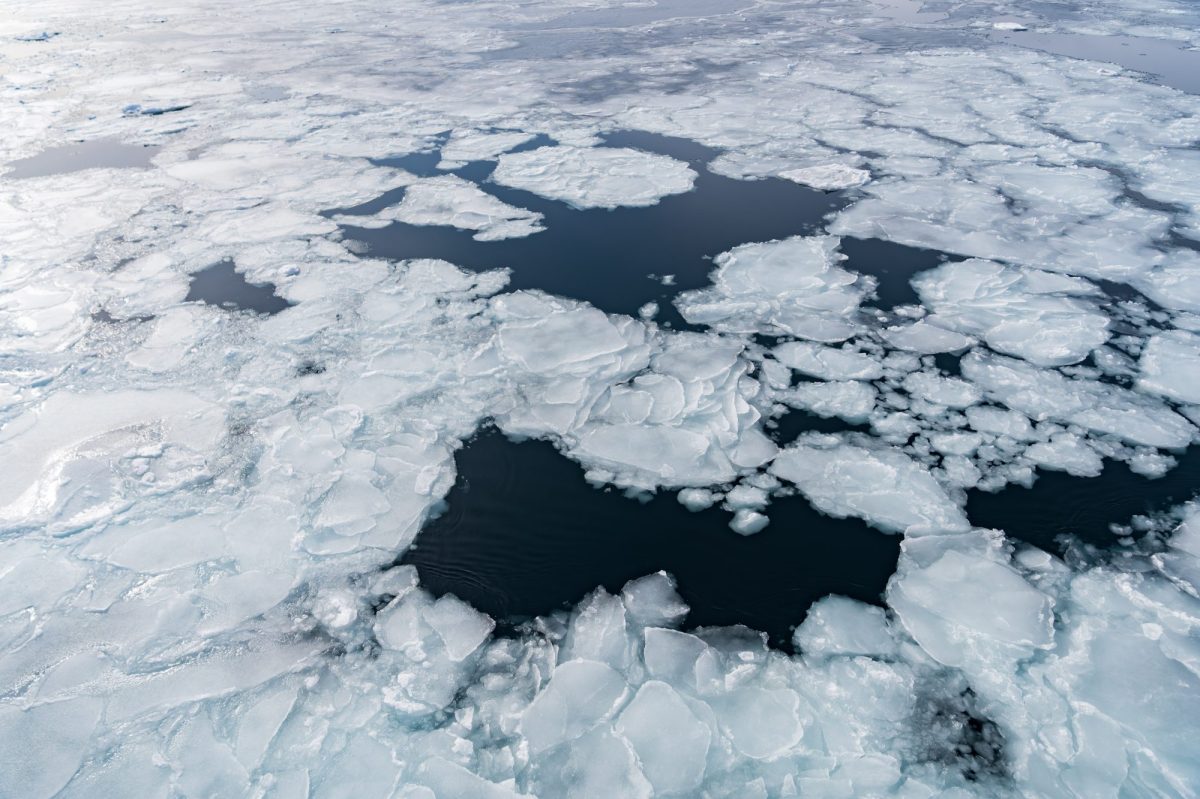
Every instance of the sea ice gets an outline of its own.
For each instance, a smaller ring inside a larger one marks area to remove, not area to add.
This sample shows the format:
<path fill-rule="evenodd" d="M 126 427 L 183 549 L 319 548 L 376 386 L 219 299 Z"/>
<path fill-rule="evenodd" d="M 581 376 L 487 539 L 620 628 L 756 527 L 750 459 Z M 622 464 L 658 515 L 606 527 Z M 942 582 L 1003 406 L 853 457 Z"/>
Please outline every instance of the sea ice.
<path fill-rule="evenodd" d="M 507 204 L 468 181 L 453 175 L 443 175 L 435 177 L 419 179 L 406 186 L 404 196 L 400 203 L 368 217 L 352 216 L 337 217 L 339 221 L 355 224 L 395 221 L 416 225 L 447 225 L 475 232 L 474 239 L 481 241 L 490 241 L 528 236 L 544 229 L 540 222 L 541 214 Z"/>
<path fill-rule="evenodd" d="M 830 236 L 798 237 L 783 240 L 741 245 L 714 258 L 713 287 L 684 293 L 674 301 L 689 322 L 737 332 L 787 333 L 820 341 L 842 341 L 855 330 L 849 318 L 873 287 L 873 281 L 838 266 L 845 257 L 838 252 L 839 239 Z"/>
<path fill-rule="evenodd" d="M 1200 336 L 1180 329 L 1157 334 L 1149 339 L 1139 361 L 1141 375 L 1137 385 L 1143 390 L 1163 395 L 1179 402 L 1200 403 Z"/>
<path fill-rule="evenodd" d="M 927 471 L 904 454 L 891 449 L 873 450 L 847 443 L 835 436 L 806 435 L 783 450 L 774 460 L 770 468 L 772 473 L 794 484 L 818 509 L 837 517 L 856 516 L 886 531 L 915 535 L 962 531 L 969 527 L 966 517 Z"/>
<path fill-rule="evenodd" d="M 684 163 L 667 157 L 625 148 L 581 147 L 563 145 L 502 155 L 491 179 L 500 184 L 528 191 L 581 208 L 608 208 L 655 205 L 663 197 L 690 191 L 697 174 Z"/>
<path fill-rule="evenodd" d="M 981 338 L 994 350 L 1020 357 L 1040 366 L 1053 366 L 1079 362 L 1108 339 L 1109 318 L 1083 297 L 1096 297 L 1098 290 L 1084 280 L 1032 270 L 1023 270 L 985 261 L 973 260 L 946 264 L 918 275 L 913 284 L 926 306 L 934 313 L 938 325 Z"/>
<path fill-rule="evenodd" d="M 1194 507 L 1137 523 L 1152 532 L 1114 551 L 1069 546 L 1066 559 L 970 526 L 961 488 L 1031 481 L 1034 465 L 1092 475 L 1105 457 L 1160 475 L 1195 438 L 1196 154 L 1200 100 L 1146 76 L 963 35 L 988 29 L 998 11 L 961 6 L 950 18 L 910 8 L 902 31 L 853 5 L 704 3 L 605 33 L 545 27 L 562 9 L 454 3 L 421 6 L 215 3 L 136 8 L 64 0 L 5 9 L 2 163 L 20 161 L 64 140 L 137 142 L 136 169 L 83 168 L 0 180 L 0 436 L 9 464 L 0 483 L 0 793 L 19 796 L 200 795 L 394 796 L 415 799 L 581 796 L 1190 796 L 1199 782 L 1195 645 L 1200 574 Z M 398 559 L 455 483 L 453 454 L 487 419 L 511 435 L 547 438 L 598 482 L 647 492 L 677 486 L 687 507 L 726 506 L 745 533 L 769 519 L 768 495 L 799 490 L 821 509 L 905 534 L 897 572 L 879 606 L 828 597 L 809 610 L 791 657 L 746 628 L 679 629 L 688 613 L 667 575 L 652 575 L 495 636 L 494 622 L 451 596 L 433 597 Z M 506 291 L 506 271 L 473 273 L 436 259 L 392 263 L 361 257 L 334 222 L 339 213 L 403 188 L 407 199 L 367 220 L 459 225 L 482 238 L 534 234 L 539 219 L 458 176 L 420 178 L 379 161 L 443 143 L 441 167 L 497 159 L 496 182 L 589 209 L 646 205 L 691 189 L 698 176 L 680 159 L 597 144 L 620 128 L 683 137 L 716 153 L 712 171 L 851 191 L 814 236 L 739 243 L 714 256 L 712 284 L 676 298 L 691 333 L 534 291 Z M 845 234 L 978 258 L 915 275 L 921 305 L 871 309 L 876 279 L 847 269 L 838 249 Z M 293 304 L 268 319 L 185 303 L 190 275 L 226 258 Z M 1200 21 L 1186 5 L 1148 2 L 1090 7 L 1089 30 L 1187 42 Z M 802 437 L 779 453 L 762 426 L 792 405 L 864 422 L 870 433 Z M 1004 14 L 1076 30 L 1018 3 Z M 960 376 L 938 368 L 940 352 L 963 353 Z M 538 133 L 561 144 L 514 154 Z M 122 114 L 188 105 L 186 114 Z"/>

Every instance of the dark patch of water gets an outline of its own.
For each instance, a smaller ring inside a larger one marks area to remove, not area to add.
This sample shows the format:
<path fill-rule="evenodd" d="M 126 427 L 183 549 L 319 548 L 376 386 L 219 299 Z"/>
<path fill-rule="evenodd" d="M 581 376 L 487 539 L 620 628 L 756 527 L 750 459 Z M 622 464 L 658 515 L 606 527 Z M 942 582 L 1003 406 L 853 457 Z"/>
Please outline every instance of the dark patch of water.
<path fill-rule="evenodd" d="M 143 106 L 139 104 L 132 104 L 125 106 L 122 110 L 123 115 L 128 116 L 160 116 L 186 110 L 192 107 L 192 103 L 168 106 Z"/>
<path fill-rule="evenodd" d="M 248 310 L 270 315 L 280 312 L 294 304 L 275 293 L 275 286 L 271 284 L 256 284 L 248 282 L 244 274 L 237 271 L 235 261 L 226 259 L 193 274 L 185 302 L 198 301 L 228 309 Z"/>
<path fill-rule="evenodd" d="M 766 424 L 766 432 L 778 446 L 784 447 L 795 441 L 797 437 L 806 432 L 813 432 L 825 434 L 835 434 L 855 432 L 868 434 L 872 431 L 869 425 L 849 422 L 839 417 L 823 417 L 804 410 L 796 409 L 790 411 Z"/>
<path fill-rule="evenodd" d="M 674 575 L 691 610 L 687 626 L 743 624 L 768 633 L 773 645 L 790 650 L 790 634 L 814 601 L 833 592 L 876 604 L 897 563 L 900 538 L 875 531 L 859 521 L 824 516 L 799 497 L 778 499 L 771 506 L 771 524 L 758 534 L 744 538 L 728 528 L 729 514 L 716 508 L 694 513 L 682 507 L 671 492 L 643 503 L 615 491 L 598 490 L 583 480 L 582 468 L 567 460 L 547 441 L 512 442 L 493 429 L 479 433 L 456 457 L 460 477 L 447 497 L 448 511 L 426 525 L 401 561 L 417 566 L 422 585 L 436 594 L 452 593 L 499 620 L 507 629 L 530 617 L 571 606 L 599 585 L 615 593 L 629 580 L 663 569 Z"/>
<path fill-rule="evenodd" d="M 1161 513 L 1200 494 L 1200 447 L 1194 447 L 1177 456 L 1178 465 L 1162 477 L 1151 479 L 1135 473 L 1122 463 L 1107 461 L 1101 475 L 1093 478 L 1074 477 L 1063 472 L 1039 472 L 1034 487 L 1010 486 L 995 494 L 976 490 L 968 492 L 967 514 L 974 525 L 1005 530 L 1008 536 L 1060 554 L 1067 549 L 1065 537 L 1072 537 L 1099 548 L 1111 547 L 1117 540 L 1111 525 L 1127 523 L 1135 515 Z"/>
<path fill-rule="evenodd" d="M 846 205 L 846 199 L 775 178 L 750 181 L 730 179 L 708 171 L 706 165 L 718 151 L 688 140 L 629 130 L 606 136 L 605 145 L 632 148 L 685 160 L 699 174 L 693 191 L 663 198 L 657 205 L 637 208 L 579 209 L 520 190 L 485 182 L 480 187 L 507 203 L 543 213 L 546 230 L 524 238 L 490 242 L 475 241 L 470 232 L 442 226 L 419 226 L 397 223 L 378 229 L 343 226 L 344 236 L 365 246 L 365 255 L 395 259 L 440 258 L 475 271 L 506 267 L 513 270 L 510 289 L 535 289 L 588 302 L 607 312 L 633 315 L 647 302 L 658 302 L 661 320 L 677 328 L 689 328 L 670 301 L 678 292 L 710 285 L 711 257 L 740 244 L 818 232 L 828 214 Z M 405 156 L 405 163 L 388 161 L 415 172 L 441 157 L 435 153 Z M 650 279 L 649 275 L 673 275 L 671 286 Z"/>
<path fill-rule="evenodd" d="M 934 365 L 944 374 L 956 377 L 961 377 L 961 360 L 962 354 L 946 353 L 939 353 L 932 356 Z"/>
<path fill-rule="evenodd" d="M 154 146 L 130 145 L 115 139 L 103 138 L 48 148 L 35 156 L 9 162 L 10 169 L 2 176 L 13 179 L 21 179 L 70 173 L 95 168 L 147 168 L 151 166 L 151 160 L 161 148 Z"/>
<path fill-rule="evenodd" d="M 106 309 L 101 309 L 92 313 L 91 317 L 93 321 L 106 324 L 119 324 L 131 322 L 142 323 L 152 321 L 155 317 L 151 315 L 137 315 L 130 317 L 115 317 Z"/>
<path fill-rule="evenodd" d="M 848 258 L 842 265 L 851 270 L 873 276 L 878 280 L 877 299 L 872 304 L 885 310 L 904 305 L 920 304 L 920 300 L 910 282 L 919 273 L 948 262 L 958 262 L 966 259 L 941 251 L 914 247 L 878 239 L 863 239 L 847 237 L 841 240 L 840 249 Z"/>

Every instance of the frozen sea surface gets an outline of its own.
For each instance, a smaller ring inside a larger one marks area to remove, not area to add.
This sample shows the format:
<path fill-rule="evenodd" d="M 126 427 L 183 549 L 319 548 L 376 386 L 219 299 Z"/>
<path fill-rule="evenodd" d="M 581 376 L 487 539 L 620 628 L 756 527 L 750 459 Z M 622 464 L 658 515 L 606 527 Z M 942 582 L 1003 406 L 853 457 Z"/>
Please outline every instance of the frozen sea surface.
<path fill-rule="evenodd" d="M 19 171 L 0 179 L 0 527 L 0 796 L 512 797 L 1195 796 L 1200 785 L 1200 535 L 1195 456 L 1200 430 L 1200 101 L 1172 71 L 1199 45 L 1200 15 L 1190 3 L 668 3 L 300 2 L 144 4 L 50 0 L 8 9 L 0 25 L 0 162 Z M 77 142 L 122 143 L 122 161 L 70 155 Z M 1106 55 L 1134 38 L 1170 65 Z M 1036 37 L 1097 44 L 1064 56 Z"/>

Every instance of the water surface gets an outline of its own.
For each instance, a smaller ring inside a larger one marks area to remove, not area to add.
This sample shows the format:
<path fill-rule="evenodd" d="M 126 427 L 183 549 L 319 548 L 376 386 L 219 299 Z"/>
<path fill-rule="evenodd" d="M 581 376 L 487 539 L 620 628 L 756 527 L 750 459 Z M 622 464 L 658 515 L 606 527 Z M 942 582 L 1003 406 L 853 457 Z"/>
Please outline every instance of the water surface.
<path fill-rule="evenodd" d="M 226 259 L 193 274 L 185 302 L 198 301 L 228 309 L 245 310 L 271 315 L 290 307 L 292 303 L 276 294 L 273 284 L 260 284 L 250 283 L 242 272 L 237 271 L 235 261 Z"/>
<path fill-rule="evenodd" d="M 8 164 L 9 170 L 2 176 L 14 179 L 22 179 L 70 173 L 96 168 L 149 168 L 152 160 L 161 147 L 127 144 L 116 139 L 102 138 L 48 148 L 37 155 L 13 161 Z"/>
<path fill-rule="evenodd" d="M 477 182 L 487 192 L 512 205 L 543 213 L 546 230 L 523 238 L 489 242 L 475 241 L 472 232 L 445 226 L 419 226 L 396 222 L 384 228 L 342 227 L 346 239 L 360 243 L 366 255 L 393 259 L 440 258 L 473 270 L 512 268 L 511 289 L 536 289 L 589 302 L 605 312 L 635 315 L 646 302 L 658 302 L 661 320 L 678 328 L 687 326 L 670 301 L 681 291 L 710 285 L 711 257 L 743 243 L 821 232 L 827 214 L 848 204 L 843 196 L 814 190 L 783 179 L 736 180 L 710 172 L 706 166 L 719 152 L 691 141 L 641 132 L 625 132 L 608 135 L 604 144 L 657 153 L 685 161 L 699 174 L 692 191 L 663 198 L 656 206 L 610 209 L 580 209 L 527 192 L 486 181 L 495 163 L 477 162 L 452 172 Z M 383 161 L 421 175 L 435 174 L 440 155 L 434 152 Z M 402 189 L 358 209 L 375 211 L 401 199 Z M 670 276 L 669 285 L 655 278 Z"/>
<path fill-rule="evenodd" d="M 743 624 L 768 633 L 774 645 L 789 648 L 791 632 L 815 600 L 834 592 L 877 604 L 898 559 L 900 537 L 875 531 L 859 520 L 825 517 L 799 496 L 777 500 L 770 507 L 771 524 L 756 536 L 739 536 L 728 527 L 730 514 L 715 507 L 695 514 L 682 506 L 671 491 L 643 503 L 614 490 L 600 490 L 585 482 L 582 469 L 544 441 L 512 442 L 493 429 L 481 432 L 457 454 L 458 480 L 447 497 L 448 511 L 425 526 L 402 561 L 416 565 L 422 585 L 436 594 L 453 593 L 507 625 L 572 605 L 599 585 L 615 593 L 629 580 L 664 569 L 676 577 L 681 595 L 692 608 L 686 626 Z"/>

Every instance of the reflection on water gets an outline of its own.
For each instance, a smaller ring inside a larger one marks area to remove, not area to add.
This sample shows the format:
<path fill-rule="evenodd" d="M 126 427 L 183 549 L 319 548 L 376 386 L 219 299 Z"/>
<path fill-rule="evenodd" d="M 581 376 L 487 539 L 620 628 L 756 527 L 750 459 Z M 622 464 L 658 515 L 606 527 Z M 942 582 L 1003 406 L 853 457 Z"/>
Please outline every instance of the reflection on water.
<path fill-rule="evenodd" d="M 161 148 L 154 146 L 146 146 L 127 144 L 116 139 L 101 138 L 87 141 L 52 147 L 34 156 L 9 163 L 10 170 L 2 176 L 14 179 L 22 179 L 70 173 L 95 168 L 147 168 L 151 166 L 151 160 Z"/>

